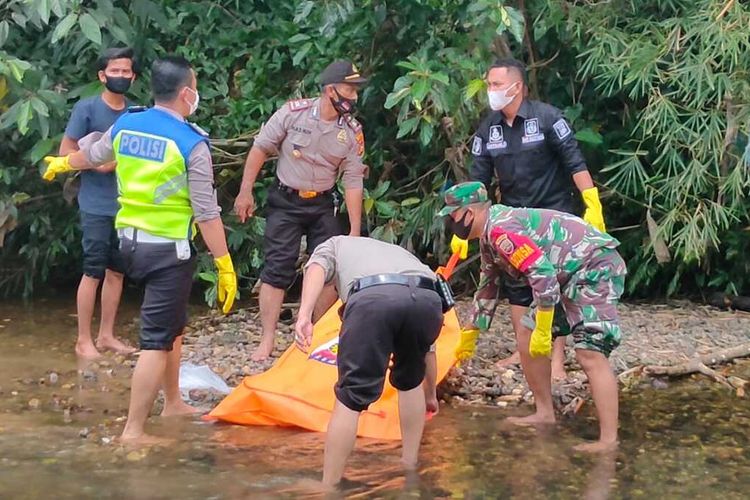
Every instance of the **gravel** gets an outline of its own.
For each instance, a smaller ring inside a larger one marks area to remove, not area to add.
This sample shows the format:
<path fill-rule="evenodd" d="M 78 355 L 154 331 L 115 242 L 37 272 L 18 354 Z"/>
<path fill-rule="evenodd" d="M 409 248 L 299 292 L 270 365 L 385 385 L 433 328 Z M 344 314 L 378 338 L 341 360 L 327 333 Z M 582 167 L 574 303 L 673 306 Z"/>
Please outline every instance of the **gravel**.
<path fill-rule="evenodd" d="M 623 341 L 610 357 L 613 368 L 618 373 L 640 365 L 668 365 L 682 362 L 697 354 L 703 354 L 712 350 L 734 346 L 750 341 L 750 313 L 726 311 L 685 301 L 671 301 L 663 304 L 627 303 L 619 306 L 624 334 Z M 267 370 L 293 341 L 293 321 L 279 323 L 275 349 L 270 360 L 260 363 L 251 361 L 250 357 L 261 336 L 260 324 L 257 310 L 246 309 L 224 317 L 215 311 L 191 321 L 184 343 L 183 360 L 197 364 L 206 364 L 232 387 L 237 386 L 244 377 Z M 452 404 L 470 404 L 504 406 L 533 402 L 533 398 L 518 365 L 497 369 L 494 364 L 512 353 L 515 346 L 507 305 L 500 305 L 490 333 L 480 336 L 476 356 L 469 362 L 453 369 L 439 387 L 439 398 Z M 586 378 L 576 362 L 573 349 L 569 345 L 566 351 L 567 380 L 554 384 L 553 391 L 558 407 L 571 410 L 587 392 Z M 191 399 L 205 403 L 218 402 L 221 397 L 191 390 Z M 471 302 L 463 301 L 457 305 L 460 318 L 465 321 L 468 317 Z"/>

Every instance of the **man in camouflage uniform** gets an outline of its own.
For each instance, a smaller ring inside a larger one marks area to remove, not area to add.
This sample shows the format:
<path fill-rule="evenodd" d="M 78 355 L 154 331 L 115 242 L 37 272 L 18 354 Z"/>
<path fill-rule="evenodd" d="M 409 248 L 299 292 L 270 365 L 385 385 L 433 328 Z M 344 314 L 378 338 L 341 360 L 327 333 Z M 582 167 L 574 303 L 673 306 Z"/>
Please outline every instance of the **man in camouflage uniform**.
<path fill-rule="evenodd" d="M 532 287 L 534 302 L 523 323 L 534 331 L 529 335 L 519 334 L 518 343 L 524 373 L 535 398 L 536 414 L 512 420 L 520 424 L 553 423 L 555 419 L 551 395 L 550 373 L 551 333 L 555 305 L 561 302 L 574 339 L 576 355 L 589 380 L 600 423 L 600 438 L 598 442 L 581 445 L 580 449 L 587 451 L 601 451 L 613 448 L 617 442 L 618 402 L 617 381 L 607 359 L 610 353 L 620 343 L 621 333 L 617 311 L 617 303 L 623 291 L 626 267 L 616 248 L 620 242 L 572 215 L 548 209 L 513 208 L 502 205 L 490 205 L 482 182 L 468 182 L 455 185 L 445 193 L 445 206 L 438 215 L 451 217 L 447 222 L 453 232 L 469 239 L 480 238 L 481 273 L 479 286 L 474 298 L 472 321 L 473 329 L 463 331 L 463 335 L 474 342 L 479 331 L 489 329 L 498 301 L 499 284 L 504 276 L 523 279 Z"/>

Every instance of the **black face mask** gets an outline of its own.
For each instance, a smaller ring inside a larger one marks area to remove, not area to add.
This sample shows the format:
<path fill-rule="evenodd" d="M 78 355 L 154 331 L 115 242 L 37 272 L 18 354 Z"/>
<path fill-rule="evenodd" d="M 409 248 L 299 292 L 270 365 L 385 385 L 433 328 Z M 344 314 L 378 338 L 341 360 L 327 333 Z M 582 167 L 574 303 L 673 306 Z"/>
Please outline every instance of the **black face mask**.
<path fill-rule="evenodd" d="M 333 91 L 335 94 L 335 98 L 331 97 L 330 100 L 334 108 L 340 116 L 353 113 L 356 107 L 356 99 L 352 99 L 341 96 L 334 86 Z"/>
<path fill-rule="evenodd" d="M 459 221 L 454 221 L 452 217 L 449 216 L 446 221 L 448 229 L 451 233 L 458 237 L 458 238 L 466 240 L 469 236 L 473 225 L 473 217 L 471 221 L 466 221 L 471 213 L 470 211 L 466 211 L 463 216 Z"/>
<path fill-rule="evenodd" d="M 106 76 L 105 87 L 110 91 L 116 94 L 122 94 L 126 93 L 129 89 L 132 82 L 132 78 L 118 77 L 112 77 Z"/>

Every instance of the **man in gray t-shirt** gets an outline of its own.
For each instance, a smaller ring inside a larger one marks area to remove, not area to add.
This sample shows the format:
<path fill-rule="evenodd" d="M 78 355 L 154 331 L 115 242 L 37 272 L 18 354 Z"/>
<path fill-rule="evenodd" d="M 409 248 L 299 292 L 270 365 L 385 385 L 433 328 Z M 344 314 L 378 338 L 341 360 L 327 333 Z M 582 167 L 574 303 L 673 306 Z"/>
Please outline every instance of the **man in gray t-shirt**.
<path fill-rule="evenodd" d="M 341 480 L 346 460 L 354 444 L 359 415 L 381 396 L 387 368 L 392 358 L 390 382 L 398 391 L 403 446 L 402 461 L 409 468 L 415 467 L 427 409 L 437 411 L 437 402 L 434 395 L 436 372 L 435 355 L 431 348 L 438 336 L 443 322 L 441 295 L 437 292 L 436 275 L 414 256 L 401 247 L 373 239 L 349 236 L 334 236 L 316 247 L 306 266 L 299 315 L 296 325 L 296 342 L 305 351 L 311 346 L 313 309 L 325 285 L 333 283 L 344 305 L 337 360 L 338 380 L 334 388 L 336 402 L 328 428 L 325 449 L 323 482 L 331 487 Z"/>
<path fill-rule="evenodd" d="M 114 172 L 115 163 L 111 162 L 96 169 L 79 173 L 81 185 L 78 197 L 82 235 L 83 257 L 82 276 L 78 289 L 77 298 L 78 336 L 75 350 L 78 356 L 88 359 L 98 358 L 100 350 L 109 350 L 128 355 L 136 350 L 114 337 L 114 324 L 123 284 L 122 264 L 118 254 L 118 239 L 114 227 L 114 218 L 119 208 L 116 178 Z M 79 150 L 78 141 L 95 132 L 105 132 L 127 109 L 129 103 L 124 95 L 135 78 L 133 67 L 133 51 L 128 48 L 115 48 L 106 50 L 97 62 L 98 78 L 105 88 L 101 94 L 94 97 L 83 99 L 75 104 L 59 150 L 59 155 L 66 155 Z M 91 325 L 99 286 L 102 281 L 101 304 L 101 320 L 96 345 L 92 339 Z"/>

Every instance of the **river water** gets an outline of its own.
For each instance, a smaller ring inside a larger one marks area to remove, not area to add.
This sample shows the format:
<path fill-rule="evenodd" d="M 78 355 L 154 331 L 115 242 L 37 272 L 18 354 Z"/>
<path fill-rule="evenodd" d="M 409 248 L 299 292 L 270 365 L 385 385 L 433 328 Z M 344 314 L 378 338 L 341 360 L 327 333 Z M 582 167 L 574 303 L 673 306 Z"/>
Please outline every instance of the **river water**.
<path fill-rule="evenodd" d="M 291 498 L 316 496 L 306 483 L 319 477 L 322 460 L 323 435 L 291 429 L 243 427 L 207 423 L 193 419 L 152 417 L 149 429 L 155 434 L 175 438 L 173 446 L 144 450 L 125 449 L 110 441 L 121 430 L 127 410 L 129 369 L 110 357 L 94 369 L 78 366 L 74 355 L 75 319 L 71 302 L 56 300 L 24 304 L 3 302 L 0 310 L 0 498 L 216 498 Z M 707 381 L 696 379 L 672 384 L 666 389 L 641 388 L 621 396 L 621 447 L 615 455 L 599 457 L 578 454 L 570 449 L 584 438 L 595 438 L 597 428 L 590 404 L 579 415 L 547 430 L 519 429 L 502 422 L 513 411 L 479 407 L 444 408 L 426 427 L 420 473 L 406 477 L 398 467 L 398 443 L 360 440 L 347 470 L 343 493 L 346 497 L 425 498 L 750 498 L 750 400 L 739 398 Z M 134 300 L 123 305 L 120 330 L 134 340 L 132 320 L 137 311 Z M 750 376 L 750 365 L 741 365 L 736 374 Z"/>

